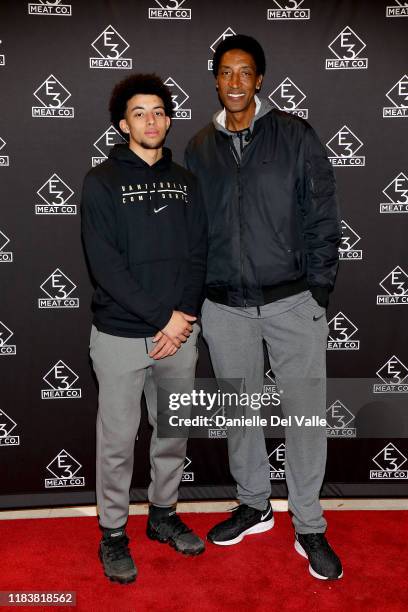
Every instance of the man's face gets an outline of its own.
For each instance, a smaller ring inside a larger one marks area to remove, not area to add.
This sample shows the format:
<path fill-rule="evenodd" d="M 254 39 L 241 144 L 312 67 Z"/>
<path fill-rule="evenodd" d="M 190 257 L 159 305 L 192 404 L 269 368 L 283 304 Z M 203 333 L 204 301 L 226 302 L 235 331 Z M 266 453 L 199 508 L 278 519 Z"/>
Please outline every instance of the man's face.
<path fill-rule="evenodd" d="M 226 52 L 222 55 L 219 66 L 216 82 L 220 99 L 226 110 L 232 113 L 246 111 L 254 99 L 256 89 L 260 87 L 262 80 L 262 75 L 256 75 L 256 65 L 252 56 L 244 51 L 238 49 L 234 49 Z"/>
<path fill-rule="evenodd" d="M 120 127 L 122 131 L 129 134 L 130 138 L 130 143 L 145 149 L 158 149 L 163 145 L 167 131 L 170 125 L 170 118 L 165 115 L 164 105 L 162 99 L 154 95 L 137 94 L 128 100 L 125 118 L 120 121 Z"/>

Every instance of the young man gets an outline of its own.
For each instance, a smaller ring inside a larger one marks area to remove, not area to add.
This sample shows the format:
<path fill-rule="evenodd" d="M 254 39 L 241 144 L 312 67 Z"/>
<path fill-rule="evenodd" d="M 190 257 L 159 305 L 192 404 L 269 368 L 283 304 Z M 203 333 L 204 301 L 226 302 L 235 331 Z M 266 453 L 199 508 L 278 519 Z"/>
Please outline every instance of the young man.
<path fill-rule="evenodd" d="M 99 404 L 97 421 L 96 491 L 100 525 L 103 532 L 99 553 L 107 577 L 123 584 L 135 580 L 137 571 L 129 551 L 125 528 L 128 516 L 130 486 L 133 468 L 135 438 L 139 427 L 141 394 L 145 394 L 149 420 L 153 428 L 150 450 L 151 478 L 148 494 L 150 503 L 147 531 L 148 538 L 168 543 L 181 553 L 195 555 L 205 550 L 202 540 L 190 530 L 174 512 L 186 454 L 187 438 L 161 438 L 157 437 L 157 386 L 160 379 L 182 379 L 193 385 L 197 355 L 196 343 L 199 329 L 195 321 L 200 308 L 205 277 L 207 236 L 205 217 L 194 176 L 171 160 L 171 150 L 162 147 L 173 116 L 171 92 L 156 75 L 138 74 L 125 79 L 114 88 L 110 102 L 111 121 L 128 139 L 128 143 L 114 146 L 107 160 L 89 172 L 84 181 L 82 204 L 82 236 L 89 265 L 96 284 L 93 302 L 94 318 L 90 343 L 90 353 L 99 385 Z"/>
<path fill-rule="evenodd" d="M 341 233 L 332 167 L 320 142 L 308 123 L 292 115 L 272 109 L 268 102 L 257 97 L 265 71 L 265 55 L 259 43 L 251 37 L 239 35 L 225 38 L 215 50 L 213 68 L 219 98 L 224 108 L 214 115 L 213 121 L 191 140 L 186 150 L 186 164 L 196 175 L 202 188 L 209 224 L 209 252 L 207 264 L 206 297 L 202 314 L 203 335 L 208 343 L 216 378 L 244 378 L 247 393 L 262 391 L 264 373 L 262 340 L 266 342 L 271 366 L 279 388 L 285 390 L 280 401 L 284 416 L 315 416 L 325 419 L 325 353 L 328 330 L 325 311 L 336 274 Z M 326 460 L 326 435 L 324 427 L 298 427 L 286 427 L 286 476 L 289 504 L 295 529 L 295 549 L 309 560 L 311 573 L 322 580 L 342 577 L 341 563 L 325 539 L 326 524 L 319 501 Z M 231 472 L 236 482 L 240 504 L 230 519 L 215 526 L 207 536 L 212 543 L 223 545 L 239 543 L 245 535 L 270 530 L 274 521 L 269 499 L 271 491 L 269 463 L 262 428 L 228 429 L 228 446 Z"/>

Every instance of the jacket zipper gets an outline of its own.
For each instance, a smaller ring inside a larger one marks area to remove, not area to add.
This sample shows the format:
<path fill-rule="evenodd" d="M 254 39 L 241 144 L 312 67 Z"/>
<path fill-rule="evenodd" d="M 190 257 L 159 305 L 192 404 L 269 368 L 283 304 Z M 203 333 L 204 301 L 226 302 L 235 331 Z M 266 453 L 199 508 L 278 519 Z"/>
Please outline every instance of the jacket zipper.
<path fill-rule="evenodd" d="M 237 156 L 234 146 L 233 141 L 233 137 L 231 137 L 230 148 L 237 166 L 238 197 L 239 228 L 240 232 L 240 261 L 241 281 L 241 285 L 243 293 L 244 301 L 244 307 L 247 308 L 247 289 L 244 283 L 244 271 L 243 252 L 242 245 L 243 239 L 242 216 L 241 202 L 242 198 L 241 185 L 241 160 Z"/>

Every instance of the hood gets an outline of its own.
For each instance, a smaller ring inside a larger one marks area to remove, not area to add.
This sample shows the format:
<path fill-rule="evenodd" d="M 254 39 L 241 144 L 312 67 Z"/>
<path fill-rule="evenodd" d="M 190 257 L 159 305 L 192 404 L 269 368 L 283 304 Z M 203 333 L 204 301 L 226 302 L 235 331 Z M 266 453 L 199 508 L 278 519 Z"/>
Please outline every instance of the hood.
<path fill-rule="evenodd" d="M 254 125 L 255 121 L 256 121 L 268 113 L 273 107 L 267 99 L 261 99 L 257 96 L 254 97 L 255 101 L 256 107 L 254 116 L 249 127 L 252 132 Z M 225 127 L 226 123 L 226 113 L 225 109 L 216 112 L 213 116 L 213 123 L 216 129 L 231 136 L 235 132 L 230 131 Z"/>
<path fill-rule="evenodd" d="M 108 157 L 110 158 L 129 165 L 147 169 L 150 168 L 152 171 L 164 169 L 168 168 L 172 159 L 172 154 L 169 148 L 163 147 L 163 156 L 156 163 L 151 166 L 131 150 L 128 144 L 122 143 L 113 146 L 109 153 Z"/>

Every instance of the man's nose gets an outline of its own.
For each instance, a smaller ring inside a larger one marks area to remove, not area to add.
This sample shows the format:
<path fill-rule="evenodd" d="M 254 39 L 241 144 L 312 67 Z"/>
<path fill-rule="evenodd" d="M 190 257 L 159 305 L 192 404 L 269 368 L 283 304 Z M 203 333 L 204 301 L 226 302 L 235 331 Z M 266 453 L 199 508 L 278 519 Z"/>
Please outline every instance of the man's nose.
<path fill-rule="evenodd" d="M 146 122 L 150 125 L 154 124 L 155 122 L 155 116 L 153 112 L 149 113 L 147 113 L 146 118 Z"/>
<path fill-rule="evenodd" d="M 236 88 L 240 87 L 240 77 L 239 73 L 232 73 L 231 75 L 230 82 L 230 86 Z"/>

